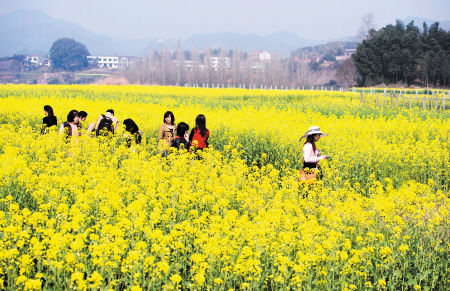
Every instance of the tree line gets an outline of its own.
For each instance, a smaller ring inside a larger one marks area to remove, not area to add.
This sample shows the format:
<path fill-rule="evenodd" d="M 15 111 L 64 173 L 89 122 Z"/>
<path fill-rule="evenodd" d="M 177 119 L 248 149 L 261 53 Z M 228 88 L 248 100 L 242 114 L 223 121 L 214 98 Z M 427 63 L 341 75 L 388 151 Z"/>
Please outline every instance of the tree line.
<path fill-rule="evenodd" d="M 424 23 L 422 29 L 414 25 L 413 21 L 406 25 L 397 19 L 396 25 L 388 25 L 377 31 L 373 29 L 369 31 L 367 38 L 358 45 L 356 53 L 353 56 L 353 60 L 357 73 L 356 81 L 359 86 L 368 86 L 382 83 L 387 84 L 395 84 L 401 82 L 407 85 L 436 86 L 448 87 L 450 79 L 450 33 L 439 27 L 439 23 L 435 23 L 430 26 Z"/>
<path fill-rule="evenodd" d="M 240 50 L 213 49 L 209 48 L 202 52 L 194 48 L 189 51 L 183 51 L 180 46 L 173 53 L 164 47 L 160 52 L 152 51 L 145 57 L 137 59 L 130 69 L 123 71 L 124 76 L 132 83 L 149 84 L 203 86 L 229 85 L 234 86 L 268 87 L 272 86 L 285 87 L 310 87 L 313 83 L 311 76 L 312 70 L 308 64 L 296 61 L 291 58 L 283 58 L 280 54 L 272 53 L 269 61 L 253 61 L 247 52 Z M 210 59 L 214 57 L 218 58 L 218 63 L 214 65 Z"/>

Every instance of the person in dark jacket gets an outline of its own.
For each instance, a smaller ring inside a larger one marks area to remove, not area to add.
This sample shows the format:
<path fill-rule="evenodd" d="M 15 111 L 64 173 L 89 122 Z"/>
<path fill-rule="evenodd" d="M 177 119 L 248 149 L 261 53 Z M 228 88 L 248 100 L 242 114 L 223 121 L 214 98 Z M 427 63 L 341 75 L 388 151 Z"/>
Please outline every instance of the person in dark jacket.
<path fill-rule="evenodd" d="M 174 139 L 172 143 L 172 147 L 179 149 L 182 144 L 185 149 L 189 149 L 189 125 L 183 122 L 180 122 L 177 127 L 177 134 Z"/>
<path fill-rule="evenodd" d="M 53 126 L 57 126 L 57 119 L 55 115 L 54 117 L 54 113 L 52 107 L 49 105 L 45 105 L 44 108 L 44 114 L 46 115 L 43 119 L 43 126 L 41 132 L 43 134 L 47 133 L 48 128 L 52 127 Z"/>
<path fill-rule="evenodd" d="M 125 126 L 126 133 L 128 137 L 126 143 L 127 141 L 127 145 L 129 148 L 132 144 L 133 140 L 133 137 L 136 144 L 141 144 L 142 138 L 141 132 L 135 122 L 131 119 L 126 119 L 122 122 Z"/>

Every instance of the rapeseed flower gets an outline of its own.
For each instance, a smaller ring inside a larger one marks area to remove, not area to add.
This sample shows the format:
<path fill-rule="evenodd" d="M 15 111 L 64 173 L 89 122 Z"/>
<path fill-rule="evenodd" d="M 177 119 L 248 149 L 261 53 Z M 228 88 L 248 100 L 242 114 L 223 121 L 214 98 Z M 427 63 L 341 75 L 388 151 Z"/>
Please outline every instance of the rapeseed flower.
<path fill-rule="evenodd" d="M 407 289 L 413 287 L 399 277 L 384 277 L 402 269 L 426 276 L 422 270 L 434 269 L 433 274 L 446 272 L 448 245 L 445 239 L 448 232 L 448 117 L 446 112 L 380 111 L 372 107 L 361 109 L 350 93 L 217 90 L 133 86 L 121 87 L 95 86 L 27 86 L 4 85 L 0 89 L 0 138 L 0 286 L 12 289 L 132 289 L 215 289 L 245 288 L 252 289 L 323 289 L 334 285 L 337 289 L 372 288 Z M 108 107 L 114 107 L 120 120 L 132 115 L 143 133 L 142 144 L 137 151 L 127 147 L 120 128 L 116 137 L 98 139 L 86 135 L 70 139 L 63 138 L 55 131 L 42 136 L 35 126 L 40 122 L 41 104 L 53 104 L 56 112 L 63 112 L 74 104 L 72 96 L 77 96 L 76 104 L 94 115 Z M 201 152 L 175 151 L 164 158 L 159 154 L 156 136 L 161 114 L 168 106 L 174 110 L 178 120 L 192 121 L 192 117 L 201 112 L 207 112 L 212 147 Z M 302 158 L 302 146 L 291 129 L 316 122 L 333 133 L 318 143 L 319 148 L 334 159 L 321 165 L 322 180 L 307 185 L 298 181 Z M 441 277 L 417 277 L 411 278 L 430 290 L 447 284 Z M 229 98 L 246 96 L 252 102 Z"/>

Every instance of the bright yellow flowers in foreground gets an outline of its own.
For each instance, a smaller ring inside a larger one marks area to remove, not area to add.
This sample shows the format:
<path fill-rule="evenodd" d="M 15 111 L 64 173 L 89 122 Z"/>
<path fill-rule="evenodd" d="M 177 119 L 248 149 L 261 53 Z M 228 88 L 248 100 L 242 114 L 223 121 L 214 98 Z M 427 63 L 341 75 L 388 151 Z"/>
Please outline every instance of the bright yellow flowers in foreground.
<path fill-rule="evenodd" d="M 223 290 L 298 289 L 371 290 L 386 289 L 445 290 L 448 285 L 449 225 L 449 160 L 448 141 L 449 125 L 447 112 L 413 111 L 391 108 L 376 109 L 370 105 L 360 107 L 358 94 L 303 91 L 217 90 L 127 86 L 0 86 L 0 289 L 126 289 L 137 290 L 160 289 L 206 289 Z M 113 108 L 120 121 L 130 117 L 137 122 L 144 135 L 143 145 L 127 148 L 121 132 L 114 138 L 92 138 L 86 135 L 68 140 L 54 132 L 40 136 L 42 109 L 45 104 L 52 105 L 60 123 L 72 108 L 89 112 L 88 121 L 93 121 L 108 108 Z M 182 150 L 164 158 L 157 154 L 156 133 L 166 110 L 174 111 L 176 122 L 185 121 L 192 127 L 196 114 L 206 114 L 212 147 L 198 155 Z M 310 125 L 318 125 L 330 136 L 320 140 L 317 147 L 334 159 L 323 164 L 324 180 L 311 186 L 298 182 L 302 143 L 297 141 Z"/>

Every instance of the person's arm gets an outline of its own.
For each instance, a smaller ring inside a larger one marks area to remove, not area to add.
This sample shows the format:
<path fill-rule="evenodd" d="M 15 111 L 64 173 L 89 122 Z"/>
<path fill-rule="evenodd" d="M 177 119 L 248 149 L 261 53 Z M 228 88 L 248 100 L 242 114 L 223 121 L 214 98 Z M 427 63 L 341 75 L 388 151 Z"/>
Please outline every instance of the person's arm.
<path fill-rule="evenodd" d="M 191 131 L 190 135 L 189 136 L 189 142 L 191 145 L 192 141 L 194 134 L 194 127 Z"/>
<path fill-rule="evenodd" d="M 90 123 L 87 129 L 88 132 L 93 132 L 95 128 L 96 124 L 97 123 L 94 122 Z"/>
<path fill-rule="evenodd" d="M 41 134 L 44 134 L 45 133 L 48 126 L 45 121 L 46 119 L 44 116 L 43 121 L 41 128 Z"/>
<path fill-rule="evenodd" d="M 65 129 L 64 124 L 65 123 L 62 123 L 59 130 L 60 133 L 64 133 L 64 127 Z"/>
<path fill-rule="evenodd" d="M 208 148 L 209 145 L 208 141 L 210 134 L 209 130 L 208 129 L 205 137 L 205 143 Z"/>
<path fill-rule="evenodd" d="M 327 157 L 323 155 L 321 156 L 316 156 L 311 143 L 306 143 L 303 147 L 303 154 L 304 162 L 307 163 L 316 163 L 325 158 Z"/>
<path fill-rule="evenodd" d="M 119 125 L 119 121 L 117 117 L 113 116 L 112 119 L 112 120 L 115 124 L 115 126 L 114 131 L 118 131 Z"/>
<path fill-rule="evenodd" d="M 137 135 L 137 144 L 141 144 L 142 140 L 142 134 L 140 130 L 138 130 Z"/>
<path fill-rule="evenodd" d="M 175 123 L 173 130 L 173 134 L 172 139 L 174 140 L 177 135 L 177 126 Z"/>
<path fill-rule="evenodd" d="M 158 142 L 163 139 L 164 127 L 164 125 L 161 125 L 159 129 L 158 136 Z"/>
<path fill-rule="evenodd" d="M 103 118 L 103 117 L 104 116 L 100 115 L 97 120 L 95 127 L 96 132 L 97 131 L 100 123 Z"/>
<path fill-rule="evenodd" d="M 182 139 L 174 139 L 172 143 L 172 147 L 174 147 L 178 149 L 180 148 L 181 140 Z"/>

